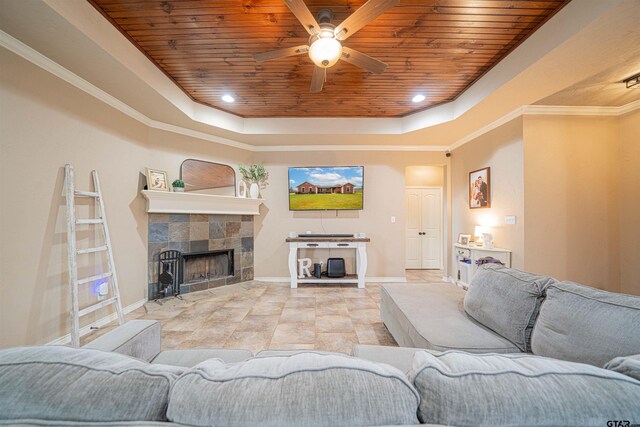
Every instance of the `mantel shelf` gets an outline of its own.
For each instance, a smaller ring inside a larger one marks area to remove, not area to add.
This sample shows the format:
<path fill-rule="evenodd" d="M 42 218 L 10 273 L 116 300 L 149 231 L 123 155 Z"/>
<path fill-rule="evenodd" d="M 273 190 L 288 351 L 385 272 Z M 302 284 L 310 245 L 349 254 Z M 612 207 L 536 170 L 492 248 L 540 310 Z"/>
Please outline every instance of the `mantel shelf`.
<path fill-rule="evenodd" d="M 169 192 L 148 190 L 144 190 L 140 192 L 147 201 L 147 213 L 197 214 L 224 214 L 247 215 L 259 215 L 259 206 L 263 203 L 264 199 L 256 199 L 204 194 L 191 192 Z"/>

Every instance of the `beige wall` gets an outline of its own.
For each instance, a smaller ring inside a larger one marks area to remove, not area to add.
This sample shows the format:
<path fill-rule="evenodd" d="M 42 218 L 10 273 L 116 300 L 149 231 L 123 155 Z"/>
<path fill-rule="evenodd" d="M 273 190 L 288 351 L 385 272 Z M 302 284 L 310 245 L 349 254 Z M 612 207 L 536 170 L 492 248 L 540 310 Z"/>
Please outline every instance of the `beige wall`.
<path fill-rule="evenodd" d="M 434 187 L 444 187 L 444 167 L 440 166 L 425 166 L 419 165 L 417 166 L 407 166 L 405 169 L 406 186 L 427 187 L 431 186 Z"/>
<path fill-rule="evenodd" d="M 619 231 L 620 251 L 620 292 L 640 295 L 640 265 L 637 254 L 637 246 L 640 241 L 640 196 L 638 189 L 640 182 L 640 110 L 623 116 L 619 120 L 619 188 L 620 201 L 619 205 L 620 219 Z"/>
<path fill-rule="evenodd" d="M 522 119 L 518 118 L 488 133 L 483 135 L 453 151 L 451 159 L 452 215 L 452 237 L 455 241 L 460 233 L 473 234 L 476 225 L 488 225 L 493 233 L 495 246 L 510 249 L 512 253 L 512 267 L 522 269 L 524 264 L 524 209 Z M 469 209 L 469 172 L 479 169 L 490 166 L 491 194 L 491 208 Z M 518 222 L 514 225 L 504 225 L 504 215 L 516 215 Z"/>
<path fill-rule="evenodd" d="M 143 174 L 146 166 L 167 170 L 171 181 L 178 177 L 180 163 L 188 157 L 237 165 L 251 162 L 253 153 L 171 133 L 150 129 L 5 50 L 0 49 L 0 100 L 1 104 L 0 125 L 2 132 L 0 140 L 0 290 L 0 347 L 47 343 L 68 333 L 69 299 L 66 246 L 66 211 L 63 193 L 64 163 L 74 165 L 78 189 L 90 189 L 90 170 L 95 169 L 100 173 L 124 307 L 146 299 L 147 279 L 147 218 L 144 199 L 138 194 L 145 182 Z M 105 270 L 103 258 L 86 256 L 79 257 L 79 273 L 82 277 Z M 79 246 L 94 246 L 101 243 L 87 225 L 78 234 Z M 88 201 L 79 200 L 78 215 L 88 217 L 94 214 Z M 105 309 L 83 319 L 82 326 L 109 314 L 111 310 Z M 87 304 L 95 298 L 88 287 L 81 294 L 81 304 Z"/>
<path fill-rule="evenodd" d="M 618 292 L 620 268 L 619 252 L 618 163 L 618 149 L 617 118 L 545 116 L 526 116 L 524 120 L 525 220 L 525 269 L 531 271 L 552 276 L 560 280 L 571 280 L 591 286 Z"/>
<path fill-rule="evenodd" d="M 145 298 L 147 219 L 143 209 L 143 200 L 138 196 L 139 172 L 147 160 L 147 128 L 5 50 L 0 49 L 0 130 L 0 252 L 0 347 L 48 342 L 67 333 L 69 301 L 67 274 L 65 200 L 62 196 L 64 179 L 63 164 L 70 163 L 75 166 L 77 187 L 89 189 L 91 169 L 99 170 L 105 199 L 124 306 Z M 97 242 L 87 225 L 78 231 L 79 245 L 88 246 Z M 88 255 L 79 259 L 79 271 L 83 276 L 94 272 L 94 261 Z M 89 201 L 83 201 L 78 210 L 80 215 L 91 215 Z M 80 294 L 86 302 L 87 289 Z M 106 312 L 96 312 L 99 318 Z"/>
<path fill-rule="evenodd" d="M 288 277 L 287 263 L 288 247 L 284 241 L 291 230 L 297 233 L 310 230 L 316 233 L 346 233 L 365 232 L 371 239 L 368 249 L 369 265 L 367 275 L 373 277 L 405 277 L 404 204 L 405 172 L 406 166 L 444 163 L 445 157 L 443 153 L 342 152 L 256 153 L 255 160 L 264 164 L 270 175 L 270 184 L 262 193 L 266 201 L 261 211 L 262 215 L 256 219 L 255 264 L 255 277 Z M 361 165 L 365 166 L 364 211 L 291 212 L 288 208 L 288 166 L 328 166 L 351 165 Z M 309 253 L 313 259 L 326 258 L 326 253 Z M 350 254 L 332 251 L 331 256 L 343 256 L 349 258 Z M 396 216 L 396 223 L 391 223 L 391 216 Z"/>

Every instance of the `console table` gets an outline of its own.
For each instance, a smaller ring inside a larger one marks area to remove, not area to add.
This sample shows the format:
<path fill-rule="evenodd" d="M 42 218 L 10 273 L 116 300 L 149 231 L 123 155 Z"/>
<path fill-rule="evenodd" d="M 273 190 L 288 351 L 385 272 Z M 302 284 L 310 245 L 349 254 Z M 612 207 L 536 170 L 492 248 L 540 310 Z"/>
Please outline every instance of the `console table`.
<path fill-rule="evenodd" d="M 311 238 L 301 237 L 290 237 L 285 240 L 289 245 L 289 268 L 291 279 L 291 288 L 297 288 L 298 284 L 305 283 L 327 284 L 344 283 L 357 283 L 359 288 L 365 288 L 365 276 L 367 268 L 367 261 L 366 244 L 371 240 L 368 238 L 342 237 L 338 238 L 334 237 L 315 237 Z M 312 277 L 302 279 L 298 278 L 298 249 L 354 249 L 356 252 L 356 264 L 357 274 L 349 274 L 342 278 L 332 278 L 324 277 L 320 278 Z"/>
<path fill-rule="evenodd" d="M 456 243 L 454 246 L 454 279 L 457 284 L 467 290 L 470 283 L 478 268 L 477 263 L 478 260 L 485 257 L 492 257 L 504 263 L 506 267 L 511 267 L 511 250 L 500 248 L 486 248 L 479 246 L 474 246 L 464 245 Z"/>

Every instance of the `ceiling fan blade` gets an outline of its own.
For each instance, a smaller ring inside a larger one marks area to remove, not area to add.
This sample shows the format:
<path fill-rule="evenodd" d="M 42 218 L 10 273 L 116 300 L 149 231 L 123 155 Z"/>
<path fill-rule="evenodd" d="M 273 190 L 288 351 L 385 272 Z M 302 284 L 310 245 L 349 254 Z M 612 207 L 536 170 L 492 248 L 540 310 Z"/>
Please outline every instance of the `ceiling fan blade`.
<path fill-rule="evenodd" d="M 326 77 L 326 69 L 321 67 L 315 66 L 313 72 L 310 89 L 311 93 L 321 92 L 323 87 L 324 82 Z"/>
<path fill-rule="evenodd" d="M 375 74 L 380 74 L 384 72 L 387 67 L 387 64 L 381 61 L 371 57 L 363 53 L 353 49 L 347 47 L 343 47 L 343 54 L 342 59 L 356 66 Z"/>
<path fill-rule="evenodd" d="M 300 45 L 298 46 L 290 47 L 276 50 L 259 53 L 253 55 L 254 59 L 258 62 L 262 62 L 300 54 L 308 52 L 310 46 L 304 45 Z"/>
<path fill-rule="evenodd" d="M 315 18 L 306 5 L 303 0 L 284 0 L 285 3 L 292 12 L 304 27 L 308 33 L 312 35 L 320 33 L 320 27 Z"/>
<path fill-rule="evenodd" d="M 351 36 L 359 30 L 382 14 L 387 10 L 397 4 L 400 0 L 370 0 L 354 12 L 335 28 L 335 35 L 340 40 L 344 40 Z"/>

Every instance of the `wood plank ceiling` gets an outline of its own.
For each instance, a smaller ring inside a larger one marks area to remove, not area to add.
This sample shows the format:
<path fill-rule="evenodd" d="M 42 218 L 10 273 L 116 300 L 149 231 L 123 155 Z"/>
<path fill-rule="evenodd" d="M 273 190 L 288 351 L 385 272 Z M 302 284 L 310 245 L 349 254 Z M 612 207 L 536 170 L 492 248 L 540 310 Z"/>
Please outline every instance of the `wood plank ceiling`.
<path fill-rule="evenodd" d="M 308 43 L 308 34 L 281 0 L 88 0 L 195 101 L 245 117 L 397 117 L 453 100 L 566 4 L 570 0 L 404 0 L 345 41 L 346 45 L 390 64 L 383 74 L 375 75 L 342 61 L 328 70 L 324 91 L 310 94 L 309 87 L 313 66 L 307 54 L 257 64 L 252 57 L 254 53 Z M 366 0 L 305 0 L 312 13 L 328 6 L 335 14 L 334 23 L 340 23 Z M 411 101 L 415 94 L 424 94 L 427 100 L 416 104 Z M 221 100 L 224 94 L 231 94 L 237 101 L 231 104 Z"/>

